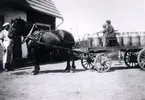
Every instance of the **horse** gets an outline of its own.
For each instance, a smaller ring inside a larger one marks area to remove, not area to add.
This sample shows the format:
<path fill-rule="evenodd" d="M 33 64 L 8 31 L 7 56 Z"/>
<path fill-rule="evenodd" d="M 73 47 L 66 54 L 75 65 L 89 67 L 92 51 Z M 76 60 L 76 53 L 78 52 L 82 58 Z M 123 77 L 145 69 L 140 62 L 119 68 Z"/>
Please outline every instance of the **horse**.
<path fill-rule="evenodd" d="M 29 32 L 30 33 L 26 32 L 27 28 L 27 25 L 25 24 L 29 23 L 20 18 L 17 18 L 11 22 L 11 27 L 10 27 L 8 36 L 10 39 L 14 39 L 22 36 L 24 37 L 24 41 L 22 42 L 26 42 L 27 41 L 28 48 L 30 49 L 30 53 L 32 54 L 34 67 L 32 73 L 35 75 L 39 73 L 40 71 L 40 58 L 39 54 L 41 54 L 43 48 L 44 49 L 45 47 L 45 51 L 47 49 L 48 51 L 56 49 L 62 51 L 64 55 L 64 58 L 67 59 L 67 63 L 66 65 L 65 72 L 69 72 L 72 71 L 74 72 L 76 68 L 75 64 L 75 60 L 72 51 L 68 51 L 71 50 L 72 50 L 74 45 L 75 45 L 75 41 L 73 36 L 72 33 L 69 32 L 65 30 L 41 30 L 37 29 L 35 24 L 34 24 Z M 66 48 L 64 49 L 54 48 L 53 46 L 58 46 L 64 48 Z M 72 59 L 72 65 L 71 67 L 70 63 Z M 45 44 L 47 45 L 38 44 L 41 43 Z M 65 49 L 69 49 L 70 50 L 67 50 Z"/>

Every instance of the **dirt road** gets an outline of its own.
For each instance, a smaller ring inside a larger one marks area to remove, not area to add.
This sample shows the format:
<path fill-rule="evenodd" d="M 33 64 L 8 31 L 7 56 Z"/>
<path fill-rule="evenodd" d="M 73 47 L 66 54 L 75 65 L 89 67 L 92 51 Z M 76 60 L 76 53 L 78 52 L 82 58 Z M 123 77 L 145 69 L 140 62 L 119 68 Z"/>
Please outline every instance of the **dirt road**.
<path fill-rule="evenodd" d="M 95 71 L 87 70 L 87 71 L 82 68 L 80 61 L 76 62 L 77 67 L 77 71 L 74 73 L 64 73 L 63 71 L 65 67 L 65 63 L 49 64 L 45 65 L 41 65 L 41 70 L 40 74 L 35 76 L 30 74 L 32 70 L 32 67 L 30 67 L 22 68 L 12 72 L 8 72 L 0 73 L 0 100 L 145 100 L 145 71 L 143 71 L 138 68 L 128 68 L 123 64 L 120 65 L 119 63 L 115 61 L 113 62 L 113 66 L 110 72 L 104 73 L 99 73 Z"/>

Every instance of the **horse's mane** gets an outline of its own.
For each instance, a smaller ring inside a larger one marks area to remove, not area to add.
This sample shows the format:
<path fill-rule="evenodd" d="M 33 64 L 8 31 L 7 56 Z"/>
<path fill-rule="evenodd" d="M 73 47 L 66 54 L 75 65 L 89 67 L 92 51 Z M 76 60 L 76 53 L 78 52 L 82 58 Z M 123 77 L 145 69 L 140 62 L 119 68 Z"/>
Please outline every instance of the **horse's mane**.
<path fill-rule="evenodd" d="M 15 20 L 11 20 L 11 26 L 9 30 L 10 33 L 13 29 L 17 29 L 17 35 L 20 34 L 24 34 L 25 26 L 25 21 L 24 20 L 20 18 L 16 18 Z"/>

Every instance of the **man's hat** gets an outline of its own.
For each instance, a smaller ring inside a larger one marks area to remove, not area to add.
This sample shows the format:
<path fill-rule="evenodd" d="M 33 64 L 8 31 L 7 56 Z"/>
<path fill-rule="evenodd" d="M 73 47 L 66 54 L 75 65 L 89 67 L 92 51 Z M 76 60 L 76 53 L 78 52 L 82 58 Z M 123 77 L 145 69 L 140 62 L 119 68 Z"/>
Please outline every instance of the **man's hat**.
<path fill-rule="evenodd" d="M 11 25 L 7 22 L 2 25 L 4 27 L 8 25 Z"/>
<path fill-rule="evenodd" d="M 110 20 L 106 20 L 106 23 L 111 24 L 111 21 Z"/>

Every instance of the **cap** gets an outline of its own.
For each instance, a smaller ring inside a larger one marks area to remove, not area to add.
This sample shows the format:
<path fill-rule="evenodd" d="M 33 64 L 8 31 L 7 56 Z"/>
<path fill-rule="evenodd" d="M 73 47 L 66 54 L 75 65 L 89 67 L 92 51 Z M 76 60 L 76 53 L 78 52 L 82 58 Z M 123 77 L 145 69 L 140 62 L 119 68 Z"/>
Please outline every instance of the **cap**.
<path fill-rule="evenodd" d="M 105 24 L 102 25 L 104 29 L 106 26 L 106 24 Z"/>
<path fill-rule="evenodd" d="M 4 27 L 8 25 L 11 25 L 7 22 L 2 25 Z"/>

